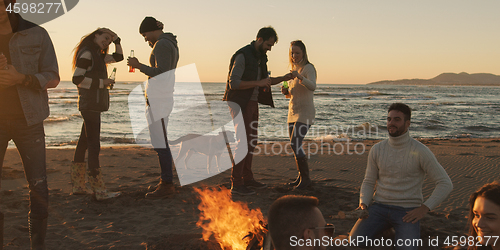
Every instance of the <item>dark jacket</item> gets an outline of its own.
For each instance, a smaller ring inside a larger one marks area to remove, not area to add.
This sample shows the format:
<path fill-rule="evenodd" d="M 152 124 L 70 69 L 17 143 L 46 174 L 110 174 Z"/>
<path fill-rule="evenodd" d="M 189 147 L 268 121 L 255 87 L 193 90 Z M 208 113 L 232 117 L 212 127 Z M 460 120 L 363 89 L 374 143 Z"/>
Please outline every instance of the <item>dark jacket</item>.
<path fill-rule="evenodd" d="M 264 79 L 268 77 L 267 72 L 268 72 L 267 65 L 267 55 L 260 53 L 256 50 L 254 45 L 255 41 L 252 42 L 252 43 L 238 50 L 232 57 L 230 62 L 229 71 L 226 87 L 223 99 L 225 101 L 235 102 L 244 110 L 252 95 L 255 88 L 245 89 L 231 89 L 229 84 L 231 72 L 236 56 L 242 53 L 245 59 L 245 70 L 241 78 L 242 81 L 256 81 L 258 78 L 258 71 L 260 66 L 261 75 L 259 79 Z M 258 102 L 269 106 L 274 107 L 271 91 L 270 90 L 264 91 L 264 88 L 260 87 L 259 89 Z"/>
<path fill-rule="evenodd" d="M 108 111 L 110 103 L 109 100 L 109 90 L 106 88 L 99 88 L 99 81 L 94 81 L 90 88 L 91 89 L 78 88 L 78 106 L 80 111 L 84 110 L 97 111 Z M 106 65 L 104 59 L 105 55 L 98 52 L 98 49 L 94 48 L 90 48 L 86 47 L 81 50 L 80 54 L 86 51 L 90 52 L 92 56 L 92 65 L 91 70 L 87 71 L 83 76 L 94 79 L 107 79 L 107 70 Z"/>

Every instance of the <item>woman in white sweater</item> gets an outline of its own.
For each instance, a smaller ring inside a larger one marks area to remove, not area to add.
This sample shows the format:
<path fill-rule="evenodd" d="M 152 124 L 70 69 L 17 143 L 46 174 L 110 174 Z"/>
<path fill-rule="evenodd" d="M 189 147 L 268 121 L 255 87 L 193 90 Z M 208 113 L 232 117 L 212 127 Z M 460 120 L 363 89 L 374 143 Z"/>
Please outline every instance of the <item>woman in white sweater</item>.
<path fill-rule="evenodd" d="M 309 61 L 307 56 L 306 47 L 302 41 L 296 40 L 291 43 L 289 55 L 289 59 L 291 68 L 291 72 L 294 78 L 289 84 L 289 88 L 282 88 L 282 93 L 286 95 L 290 98 L 289 104 L 288 119 L 290 141 L 294 154 L 299 174 L 296 180 L 289 184 L 298 189 L 305 189 L 311 185 L 311 180 L 309 176 L 309 170 L 306 156 L 302 147 L 302 142 L 310 126 L 314 123 L 315 113 L 313 98 L 316 87 L 316 69 Z"/>

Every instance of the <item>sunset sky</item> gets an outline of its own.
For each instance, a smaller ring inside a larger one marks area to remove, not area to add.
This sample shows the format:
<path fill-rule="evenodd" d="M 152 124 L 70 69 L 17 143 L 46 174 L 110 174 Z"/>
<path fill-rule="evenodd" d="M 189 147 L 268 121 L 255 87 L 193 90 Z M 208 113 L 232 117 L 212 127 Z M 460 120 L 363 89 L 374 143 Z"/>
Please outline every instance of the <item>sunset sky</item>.
<path fill-rule="evenodd" d="M 195 63 L 202 82 L 226 82 L 230 57 L 236 50 L 252 41 L 261 27 L 271 25 L 277 30 L 279 41 L 269 53 L 269 67 L 274 77 L 288 72 L 288 50 L 290 41 L 300 39 L 306 44 L 310 61 L 315 65 L 318 72 L 318 83 L 347 84 L 363 84 L 376 81 L 409 78 L 431 78 L 443 72 L 493 73 L 500 74 L 500 0 L 473 1 L 453 0 L 425 0 L 415 1 L 385 0 L 381 1 L 357 0 L 340 1 L 334 0 L 317 0 L 307 1 L 281 0 L 252 1 L 230 0 L 197 1 L 192 0 L 176 1 L 150 0 L 137 1 L 127 0 L 81 0 L 76 7 L 64 15 L 43 25 L 50 34 L 57 52 L 62 80 L 71 80 L 72 72 L 71 66 L 72 50 L 82 36 L 91 32 L 98 27 L 109 27 L 121 36 L 126 58 L 132 48 L 137 58 L 144 63 L 148 63 L 150 49 L 138 31 L 141 22 L 145 16 L 153 16 L 165 24 L 165 30 L 178 36 L 180 55 L 179 66 Z M 128 73 L 125 60 L 117 64 L 117 81 L 143 81 L 147 78 L 140 72 Z"/>

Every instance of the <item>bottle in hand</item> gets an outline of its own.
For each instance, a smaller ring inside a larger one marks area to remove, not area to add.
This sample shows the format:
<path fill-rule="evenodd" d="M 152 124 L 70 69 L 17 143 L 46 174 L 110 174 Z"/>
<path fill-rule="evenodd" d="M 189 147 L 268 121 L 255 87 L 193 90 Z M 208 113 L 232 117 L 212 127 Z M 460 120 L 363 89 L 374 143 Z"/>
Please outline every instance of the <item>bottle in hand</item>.
<path fill-rule="evenodd" d="M 131 66 L 129 66 L 129 72 L 133 72 L 131 73 L 135 72 L 135 68 L 134 68 Z M 130 57 L 131 58 L 135 57 L 134 54 L 134 50 L 131 50 Z"/>
<path fill-rule="evenodd" d="M 290 99 L 291 97 L 289 90 L 289 86 L 287 81 L 283 81 L 283 84 L 282 85 L 284 89 L 286 89 L 285 95 L 286 99 Z"/>
<path fill-rule="evenodd" d="M 109 77 L 109 79 L 110 79 L 114 81 L 116 77 L 116 72 L 117 68 L 115 67 Z M 110 85 L 106 87 L 110 90 L 114 89 L 113 88 L 114 84 Z"/>

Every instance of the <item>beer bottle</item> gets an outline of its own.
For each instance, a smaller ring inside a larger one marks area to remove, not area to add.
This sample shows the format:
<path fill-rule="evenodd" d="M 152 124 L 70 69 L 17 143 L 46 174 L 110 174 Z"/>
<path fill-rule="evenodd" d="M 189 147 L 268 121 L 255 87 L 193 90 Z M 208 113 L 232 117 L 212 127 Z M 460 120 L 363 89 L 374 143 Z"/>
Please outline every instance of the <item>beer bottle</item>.
<path fill-rule="evenodd" d="M 134 50 L 132 50 L 131 49 L 130 58 L 134 58 L 135 57 L 134 54 Z M 129 72 L 135 72 L 135 68 L 134 68 L 131 66 L 129 66 Z"/>

